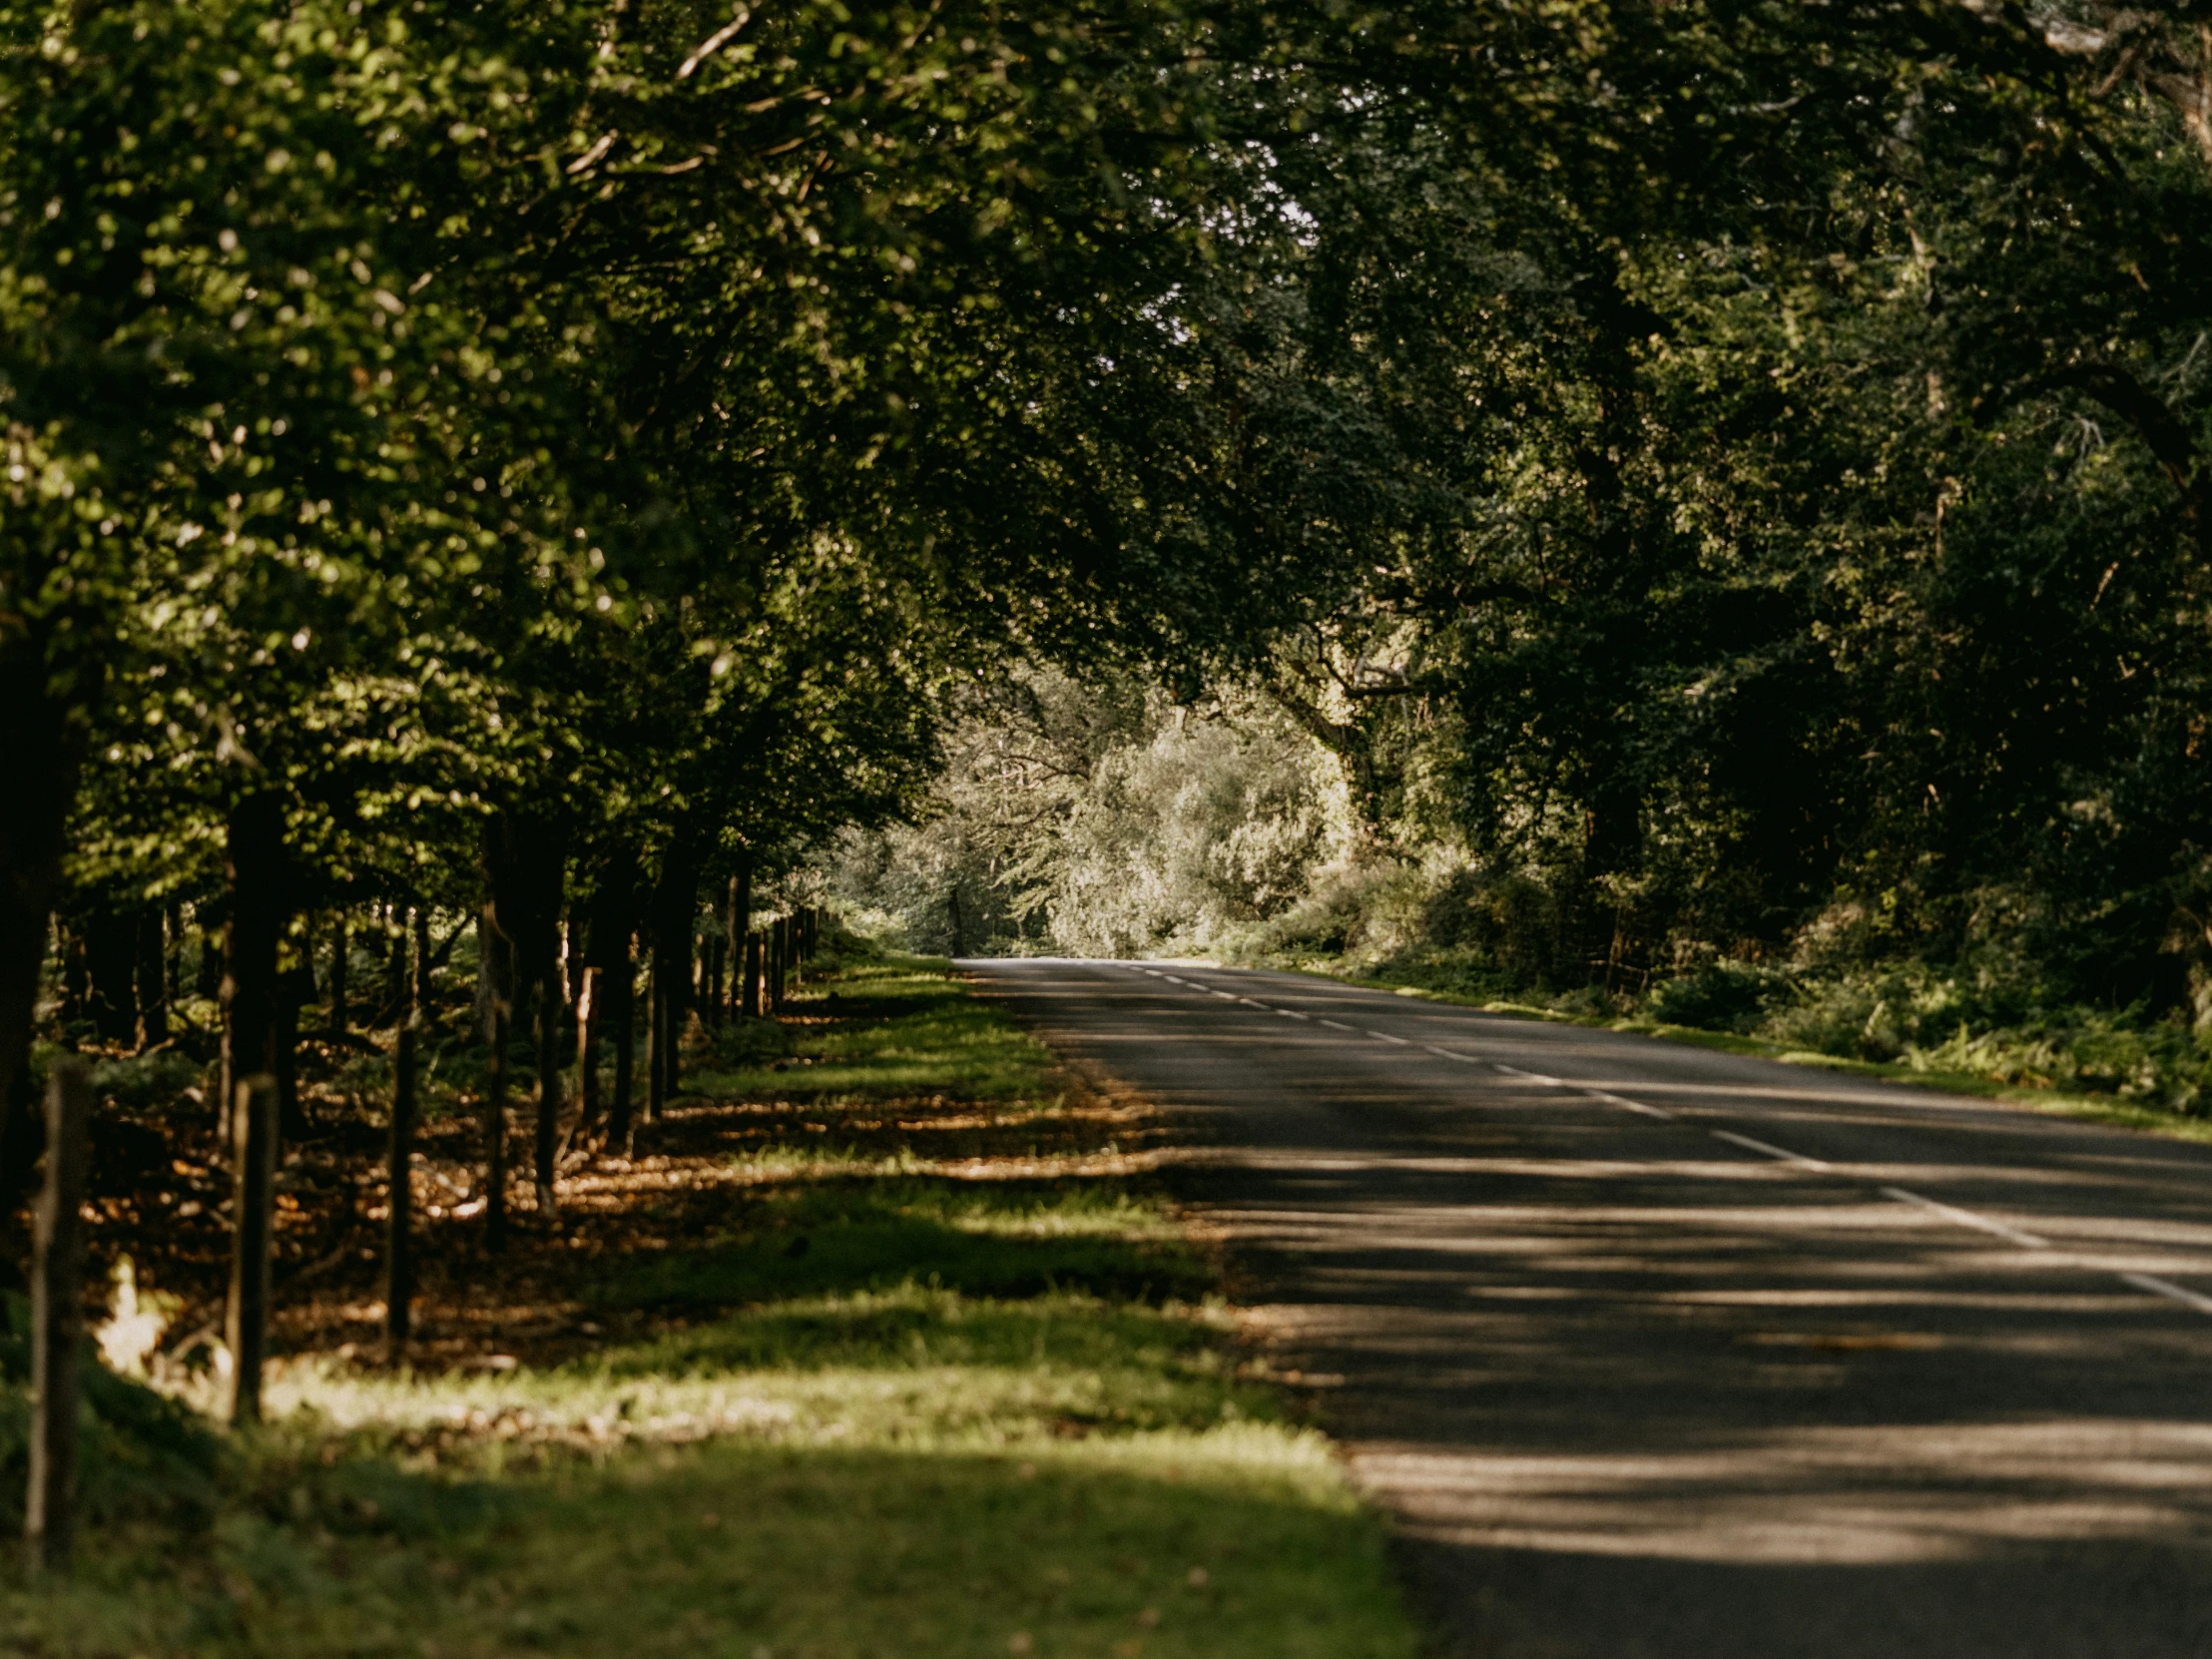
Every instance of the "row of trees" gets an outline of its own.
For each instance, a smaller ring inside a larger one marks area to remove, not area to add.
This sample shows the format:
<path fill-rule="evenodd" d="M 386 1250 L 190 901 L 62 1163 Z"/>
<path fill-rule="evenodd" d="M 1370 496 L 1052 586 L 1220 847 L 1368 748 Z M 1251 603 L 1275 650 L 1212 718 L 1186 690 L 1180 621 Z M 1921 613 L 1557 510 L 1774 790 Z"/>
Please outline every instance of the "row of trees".
<path fill-rule="evenodd" d="M 2051 997 L 2201 1014 L 2212 1005 L 2212 777 L 2204 744 L 2211 541 L 2212 44 L 2206 9 L 1854 1 L 1817 7 L 1728 3 L 1485 8 L 1442 36 L 1376 38 L 1375 96 L 1341 142 L 1284 152 L 1287 186 L 1319 224 L 1285 352 L 1367 420 L 1377 458 L 1348 528 L 1370 552 L 1307 630 L 1283 638 L 1270 678 L 1284 705 L 1343 759 L 1377 839 L 1407 849 L 1457 839 L 1502 880 L 1538 879 L 1549 893 L 1548 974 L 1627 986 L 1715 955 L 1965 963 L 2001 994 L 1975 1018 Z"/>
<path fill-rule="evenodd" d="M 2146 12 L 2087 1 L 2041 11 L 1940 0 L 1393 8 L 1216 20 L 1215 46 L 1253 67 L 1247 153 L 1297 231 L 1239 240 L 1244 286 L 1211 290 L 1207 340 L 1251 537 L 1297 569 L 1296 593 L 1217 690 L 1232 707 L 1257 686 L 1340 761 L 1371 852 L 1464 856 L 1514 914 L 1514 971 L 1625 990 L 1719 956 L 1829 965 L 1910 960 L 1971 969 L 1977 1022 L 2069 999 L 2200 1018 L 2212 1005 L 2212 784 L 2204 741 L 2212 359 L 2212 14 L 2193 4 Z M 1089 772 L 1070 786 L 1047 765 L 981 766 L 947 794 L 948 824 L 973 842 L 967 912 L 993 905 L 1015 939 L 1118 785 L 1081 719 L 1012 708 L 980 718 L 1017 750 L 1066 727 Z M 1203 675 L 1162 674 L 1169 702 L 1205 704 Z"/>
<path fill-rule="evenodd" d="M 2098 995 L 2182 998 L 2208 909 L 2200 670 L 2206 624 L 2207 50 L 2189 7 L 2152 17 L 2085 2 L 2059 18 L 1949 0 L 1647 0 L 1276 11 L 1235 0 L 1117 6 L 422 4 L 407 0 L 123 4 L 0 11 L 0 395 L 8 428 L 0 502 L 0 1197 L 20 1196 L 37 1146 L 30 1047 L 42 973 L 134 979 L 179 903 L 222 926 L 223 1080 L 284 1068 L 289 994 L 317 915 L 479 915 L 497 1004 L 532 1005 L 546 1052 L 564 917 L 627 1031 L 626 940 L 684 941 L 735 881 L 771 882 L 829 830 L 905 813 L 936 766 L 948 697 L 1020 659 L 1140 659 L 1181 702 L 1224 674 L 1251 675 L 1341 760 L 1372 837 L 1445 837 L 1551 883 L 1561 964 L 1642 971 L 1690 951 L 1778 949 L 1818 916 L 1878 947 L 1955 951 L 1996 932 Z M 81 962 L 50 962 L 56 908 Z"/>
<path fill-rule="evenodd" d="M 479 941 L 495 1102 L 511 1017 L 541 1057 L 536 1173 L 545 1185 L 563 1010 L 593 984 L 584 1030 L 650 1034 L 649 1101 L 666 1090 L 701 914 L 742 935 L 754 902 L 828 829 L 899 813 L 929 775 L 943 691 L 1002 655 L 1207 654 L 1255 607 L 1194 380 L 1204 352 L 1175 300 L 1219 286 L 1218 169 L 1198 156 L 1213 67 L 1189 56 L 1190 19 L 1140 7 L 1104 31 L 1081 7 L 653 6 L 235 0 L 183 8 L 150 3 L 0 10 L 0 388 L 8 430 L 0 503 L 0 1201 L 20 1201 L 40 1149 L 32 1046 L 44 981 L 113 1040 L 165 1040 L 164 953 L 182 921 L 220 930 L 218 1102 L 252 1074 L 289 1075 L 303 976 L 339 918 L 375 915 L 399 987 L 442 947 L 427 918 L 470 918 Z M 655 955 L 649 1009 L 633 1014 L 633 940 Z"/>

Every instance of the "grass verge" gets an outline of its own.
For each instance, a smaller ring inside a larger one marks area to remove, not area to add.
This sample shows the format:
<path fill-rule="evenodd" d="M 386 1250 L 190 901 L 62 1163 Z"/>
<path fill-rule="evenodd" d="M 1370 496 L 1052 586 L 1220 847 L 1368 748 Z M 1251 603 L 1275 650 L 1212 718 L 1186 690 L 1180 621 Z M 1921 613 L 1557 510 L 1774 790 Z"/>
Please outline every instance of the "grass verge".
<path fill-rule="evenodd" d="M 456 1276 L 424 1310 L 434 1362 L 409 1372 L 362 1365 L 325 1341 L 343 1318 L 294 1318 L 297 1340 L 271 1382 L 272 1426 L 226 1448 L 215 1500 L 188 1518 L 150 1512 L 95 1528 L 72 1580 L 0 1594 L 0 1651 L 61 1659 L 264 1656 L 736 1655 L 736 1659 L 1018 1654 L 1409 1659 L 1417 1646 L 1388 1573 L 1381 1524 L 1355 1501 L 1324 1439 L 1242 1372 L 1235 1320 L 1152 1180 L 1162 1126 L 1074 1092 L 1041 1048 L 933 963 L 851 959 L 810 988 L 775 1041 L 741 1030 L 694 1055 L 692 1087 L 627 1160 L 599 1159 L 564 1183 L 564 1214 L 517 1243 L 528 1272 Z M 456 1219 L 432 1228 L 427 1248 L 479 1266 Z"/>
<path fill-rule="evenodd" d="M 1639 1018 L 1570 1011 L 1538 1004 L 1465 995 L 1445 989 L 1307 962 L 1292 964 L 1269 962 L 1270 967 L 1429 1001 L 1474 1008 L 1486 1012 L 1615 1031 L 1803 1066 L 1898 1082 L 1944 1093 L 1989 1099 L 2042 1113 L 2212 1145 L 2212 1119 L 2113 1096 L 2007 1083 L 1971 1073 L 1830 1055 L 1763 1038 Z"/>

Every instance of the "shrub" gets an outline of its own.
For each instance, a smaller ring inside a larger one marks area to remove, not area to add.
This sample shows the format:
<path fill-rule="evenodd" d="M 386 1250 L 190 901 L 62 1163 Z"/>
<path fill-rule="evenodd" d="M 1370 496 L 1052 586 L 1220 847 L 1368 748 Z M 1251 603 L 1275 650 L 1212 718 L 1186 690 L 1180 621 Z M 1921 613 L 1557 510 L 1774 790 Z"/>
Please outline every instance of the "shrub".
<path fill-rule="evenodd" d="M 1664 1023 L 1749 1035 L 1763 1023 L 1771 1006 L 1789 993 L 1789 982 L 1778 973 L 1746 963 L 1723 960 L 1662 983 L 1651 992 L 1646 1006 L 1651 1016 Z"/>

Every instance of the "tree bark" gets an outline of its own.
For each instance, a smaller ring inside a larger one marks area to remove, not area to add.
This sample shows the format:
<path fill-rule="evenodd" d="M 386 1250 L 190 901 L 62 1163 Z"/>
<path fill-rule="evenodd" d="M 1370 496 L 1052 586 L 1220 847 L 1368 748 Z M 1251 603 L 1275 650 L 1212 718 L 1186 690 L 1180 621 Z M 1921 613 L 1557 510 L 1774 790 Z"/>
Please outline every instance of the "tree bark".
<path fill-rule="evenodd" d="M 335 915 L 331 966 L 328 982 L 328 1024 L 332 1031 L 343 1035 L 349 1027 L 350 1009 L 348 1004 L 350 939 L 347 918 L 342 910 Z"/>
<path fill-rule="evenodd" d="M 67 1569 L 74 1542 L 78 1461 L 85 1230 L 81 1212 L 88 1167 L 91 1088 L 89 1067 L 71 1057 L 54 1064 L 49 1080 L 46 1140 L 50 1148 L 44 1189 L 35 1213 L 32 1284 L 30 1468 L 25 1524 L 27 1564 L 32 1572 Z"/>
<path fill-rule="evenodd" d="M 656 1110 L 680 1089 L 680 1057 L 678 1051 L 688 1004 L 698 900 L 699 858 L 688 826 L 683 826 L 670 843 L 652 899 L 653 979 L 658 1000 L 651 1070 L 658 1091 L 652 1103 Z"/>
<path fill-rule="evenodd" d="M 494 1255 L 504 1250 L 507 1225 L 506 1203 L 507 1173 L 506 1069 L 510 1034 L 510 1005 L 502 999 L 494 1004 L 490 1017 L 490 1034 L 485 1103 L 486 1169 L 486 1223 L 488 1248 Z"/>
<path fill-rule="evenodd" d="M 656 1122 L 665 1106 L 667 1089 L 668 1001 L 666 977 L 660 951 L 657 946 L 648 976 L 647 1087 L 644 1122 Z"/>
<path fill-rule="evenodd" d="M 224 1018 L 219 1073 L 220 1098 L 227 1117 L 236 1104 L 238 1082 L 251 1075 L 277 1075 L 277 949 L 286 916 L 282 799 L 274 791 L 264 790 L 244 798 L 232 810 L 227 828 L 226 865 L 228 914 L 225 926 L 225 972 L 220 995 Z"/>
<path fill-rule="evenodd" d="M 494 820 L 486 823 L 486 891 L 477 920 L 479 957 L 475 1010 L 488 1055 L 483 1109 L 486 1168 L 485 1189 L 487 1245 L 494 1254 L 504 1249 L 506 1230 L 507 1069 L 513 989 L 512 944 L 499 926 L 496 906 L 489 886 Z"/>
<path fill-rule="evenodd" d="M 134 1042 L 139 1034 L 139 1006 L 135 983 L 138 955 L 139 914 L 136 908 L 96 904 L 77 917 L 76 929 L 84 944 L 85 1010 L 103 1043 L 118 1044 Z"/>
<path fill-rule="evenodd" d="M 634 1018 L 634 975 L 631 965 L 631 943 L 636 923 L 638 860 L 636 846 L 618 841 L 608 850 L 600 865 L 586 929 L 584 961 L 595 982 L 587 1029 L 582 1037 L 583 1069 L 579 1081 L 583 1113 L 595 1122 L 602 1111 L 597 1082 L 597 1057 L 610 1028 L 616 1033 L 617 1061 L 615 1087 L 620 1127 L 609 1116 L 609 1143 L 618 1144 L 629 1132 L 629 1100 L 622 1093 L 630 1081 L 629 1055 L 633 1053 L 628 1023 Z"/>
<path fill-rule="evenodd" d="M 732 880 L 729 913 L 725 928 L 730 944 L 730 998 L 733 1011 L 741 1015 L 753 1012 L 749 1004 L 747 986 L 750 917 L 753 895 L 753 865 L 750 855 L 741 857 Z"/>
<path fill-rule="evenodd" d="M 140 911 L 137 932 L 136 998 L 138 1009 L 138 1046 L 143 1051 L 167 1040 L 170 994 L 165 907 L 151 904 Z"/>
<path fill-rule="evenodd" d="M 396 1035 L 387 1168 L 388 1212 L 387 1216 L 385 1362 L 395 1366 L 404 1361 L 411 1332 L 411 1305 L 413 1294 L 411 1165 L 416 1116 L 417 1033 L 420 993 L 429 958 L 427 911 L 418 909 L 411 913 L 413 941 L 412 962 L 401 988 L 401 1004 Z"/>
<path fill-rule="evenodd" d="M 725 1010 L 725 966 L 727 955 L 727 934 L 718 929 L 707 952 L 705 977 L 707 982 L 706 1006 L 708 1019 L 715 1025 L 721 1025 Z"/>
<path fill-rule="evenodd" d="M 271 1240 L 276 1138 L 276 1092 L 274 1078 L 264 1073 L 241 1081 L 239 1098 L 233 1103 L 234 1204 L 233 1209 L 233 1266 L 225 1329 L 233 1363 L 229 1418 L 236 1425 L 261 1420 L 261 1390 L 271 1293 Z"/>
<path fill-rule="evenodd" d="M 538 990 L 537 1091 L 533 1162 L 537 1208 L 541 1219 L 551 1219 L 557 1212 L 557 1145 L 558 1119 L 562 1103 L 562 1089 L 559 1076 L 563 1003 L 558 975 L 550 970 L 541 976 Z"/>
<path fill-rule="evenodd" d="M 607 994 L 603 1018 L 609 1022 L 614 1035 L 615 1055 L 608 1120 L 608 1145 L 621 1148 L 621 1156 L 629 1157 L 632 1144 L 632 1098 L 634 1089 L 636 1022 L 635 964 L 630 955 L 630 940 L 623 940 L 623 960 L 612 968 L 601 970 L 610 976 L 604 981 Z"/>

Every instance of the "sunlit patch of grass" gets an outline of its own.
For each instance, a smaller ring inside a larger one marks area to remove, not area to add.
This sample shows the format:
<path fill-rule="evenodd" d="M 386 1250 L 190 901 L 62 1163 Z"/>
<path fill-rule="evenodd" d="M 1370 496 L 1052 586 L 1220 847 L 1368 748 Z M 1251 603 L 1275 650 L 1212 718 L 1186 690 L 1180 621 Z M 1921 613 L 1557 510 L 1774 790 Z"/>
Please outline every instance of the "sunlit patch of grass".
<path fill-rule="evenodd" d="M 948 975 L 911 962 L 854 965 L 792 1004 L 794 1013 L 832 1015 L 834 1024 L 799 1026 L 790 1059 L 721 1069 L 710 1065 L 689 1078 L 688 1087 L 711 1097 L 760 1096 L 857 1101 L 934 1096 L 1051 1106 L 1061 1094 L 1049 1051 L 994 1009 L 973 999 Z"/>
<path fill-rule="evenodd" d="M 1165 1213 L 1116 1187 L 1023 1188 L 1008 1184 L 909 1180 L 851 1181 L 799 1188 L 747 1212 L 745 1229 L 698 1248 L 624 1264 L 597 1287 L 596 1299 L 609 1307 L 728 1306 L 841 1290 L 889 1290 L 903 1284 L 939 1285 L 983 1297 L 1023 1297 L 1071 1288 L 1114 1299 L 1158 1300 L 1199 1294 L 1209 1282 L 1209 1271 L 1179 1239 Z"/>
<path fill-rule="evenodd" d="M 1273 1394 L 1238 1380 L 1230 1317 L 1217 1306 L 1147 1308 L 1065 1294 L 1001 1303 L 912 1288 L 790 1301 L 541 1370 L 411 1377 L 324 1362 L 291 1370 L 271 1392 L 281 1419 L 260 1445 L 259 1504 L 234 1509 L 154 1598 L 130 1593 L 146 1541 L 105 1535 L 77 1586 L 0 1605 L 0 1639 L 60 1659 L 131 1653 L 466 1655 L 738 1652 L 822 1656 L 1005 1651 L 1018 1633 L 1039 1653 L 1409 1658 L 1416 1648 L 1388 1575 L 1380 1525 L 1359 1506 L 1322 1436 L 1282 1419 Z"/>
<path fill-rule="evenodd" d="M 1173 1430 L 1190 1434 L 1278 1419 L 1273 1395 L 1236 1381 L 1229 1319 L 1216 1305 L 1137 1307 L 1066 1292 L 1011 1303 L 910 1286 L 895 1291 L 787 1300 L 725 1319 L 620 1345 L 559 1367 L 414 1377 L 326 1362 L 293 1369 L 271 1390 L 273 1403 L 308 1430 L 403 1452 L 420 1466 L 479 1472 L 635 1442 L 682 1442 L 719 1434 L 777 1443 L 964 1450 L 1093 1435 Z"/>
<path fill-rule="evenodd" d="M 1087 1103 L 1054 1107 L 1062 1085 L 1043 1050 L 930 963 L 856 963 L 813 986 L 786 1036 L 739 1029 L 725 1043 L 737 1065 L 693 1079 L 715 1096 L 657 1127 L 682 1141 L 649 1181 L 606 1180 L 594 1201 L 640 1223 L 548 1281 L 614 1334 L 583 1355 L 557 1345 L 414 1373 L 293 1356 L 269 1381 L 270 1427 L 243 1445 L 220 1515 L 202 1533 L 108 1527 L 85 1539 L 85 1568 L 72 1583 L 0 1592 L 0 1650 L 60 1658 L 509 1659 L 513 1654 L 820 1658 L 1024 1652 L 1119 1659 L 1411 1659 L 1417 1644 L 1387 1572 L 1381 1523 L 1357 1502 L 1327 1443 L 1251 1376 L 1210 1270 L 1140 1167 L 1143 1125 Z M 792 1134 L 781 1105 L 797 1097 L 822 1143 L 744 1146 L 746 1133 Z M 955 1159 L 916 1155 L 949 1132 L 964 1136 Z M 682 1232 L 650 1218 L 680 1192 Z"/>

